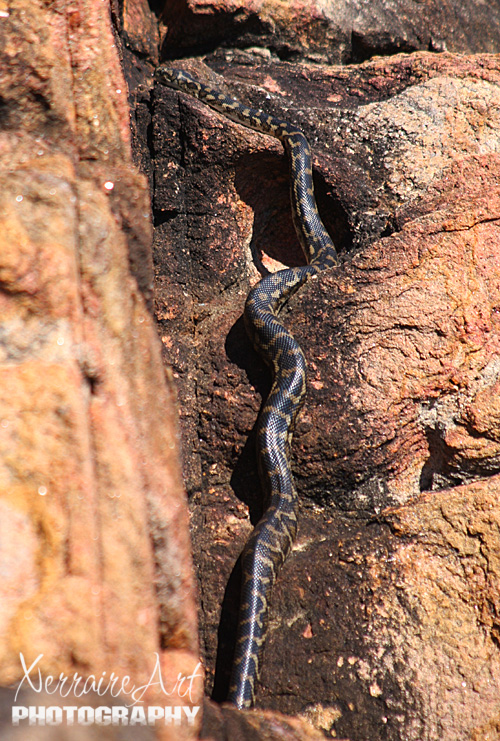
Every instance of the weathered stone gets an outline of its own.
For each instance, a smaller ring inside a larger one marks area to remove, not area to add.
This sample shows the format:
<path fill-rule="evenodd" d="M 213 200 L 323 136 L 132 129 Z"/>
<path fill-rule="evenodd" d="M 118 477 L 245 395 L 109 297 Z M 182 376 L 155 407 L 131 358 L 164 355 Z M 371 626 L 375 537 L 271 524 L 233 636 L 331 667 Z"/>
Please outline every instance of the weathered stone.
<path fill-rule="evenodd" d="M 407 666 L 413 687 L 412 694 L 420 709 L 420 719 L 412 718 L 407 737 L 418 738 L 418 721 L 422 732 L 433 738 L 496 738 L 486 731 L 498 728 L 498 697 L 500 686 L 500 660 L 498 654 L 500 619 L 500 572 L 498 524 L 500 516 L 498 497 L 500 477 L 494 476 L 474 483 L 423 495 L 406 506 L 386 513 L 384 517 L 399 540 L 389 568 L 397 590 L 377 590 L 373 613 L 372 648 L 381 659 L 376 664 L 374 675 L 381 686 L 388 675 L 396 676 L 403 692 L 402 673 L 394 672 L 395 661 Z M 372 565 L 374 575 L 383 581 L 386 564 Z M 390 653 L 384 651 L 384 635 L 391 643 Z"/>
<path fill-rule="evenodd" d="M 313 0 L 285 3 L 280 0 L 217 0 L 178 0 L 163 3 L 162 20 L 167 25 L 163 53 L 169 57 L 208 52 L 219 46 L 243 49 L 258 49 L 261 55 L 272 53 L 282 59 L 306 60 L 345 64 L 363 61 L 376 55 L 392 55 L 399 52 L 426 51 L 469 53 L 497 52 L 500 39 L 500 8 L 497 1 L 486 4 L 480 0 L 409 2 L 405 0 Z"/>
<path fill-rule="evenodd" d="M 132 50 L 137 57 L 142 58 L 146 57 L 150 61 L 154 63 L 158 61 L 160 37 L 158 21 L 147 0 L 121 0 L 119 19 L 121 36 L 126 46 Z"/>
<path fill-rule="evenodd" d="M 229 705 L 218 706 L 206 700 L 204 707 L 204 721 L 200 736 L 201 741 L 212 741 L 216 739 L 231 739 L 231 741 L 261 741 L 261 739 L 279 739 L 285 741 L 319 741 L 324 738 L 323 734 L 318 732 L 311 724 L 304 719 L 287 717 L 281 714 L 267 711 L 240 711 Z"/>
<path fill-rule="evenodd" d="M 424 490 L 442 499 L 451 490 L 466 512 L 469 481 L 494 488 L 499 468 L 496 398 L 498 382 L 498 223 L 500 208 L 497 106 L 500 79 L 498 58 L 421 54 L 382 59 L 347 68 L 267 63 L 251 66 L 236 53 L 208 57 L 209 68 L 191 60 L 182 66 L 238 98 L 302 126 L 314 146 L 316 189 L 321 213 L 344 256 L 342 267 L 310 282 L 285 309 L 285 319 L 307 354 L 310 392 L 294 438 L 294 469 L 302 503 L 298 541 L 282 572 L 273 599 L 258 705 L 293 714 L 304 713 L 321 728 L 352 739 L 378 738 L 382 727 L 388 738 L 443 738 L 465 738 L 494 723 L 498 691 L 494 627 L 472 622 L 477 584 L 464 569 L 445 611 L 439 640 L 433 640 L 431 622 L 445 609 L 436 592 L 438 554 L 415 535 L 421 565 L 407 578 L 406 542 L 383 515 L 384 508 L 398 505 L 409 517 Z M 235 628 L 239 576 L 233 566 L 252 527 L 262 509 L 251 432 L 269 382 L 267 372 L 251 349 L 240 318 L 248 287 L 257 279 L 256 265 L 296 264 L 301 259 L 290 217 L 287 168 L 279 143 L 230 122 L 192 98 L 163 88 L 157 92 L 154 108 L 156 258 L 158 313 L 163 342 L 179 384 L 187 483 L 192 496 L 192 524 L 202 603 L 202 628 L 209 683 L 217 700 L 225 697 Z M 440 686 L 436 667 L 444 662 L 448 645 L 457 645 L 457 628 L 448 617 L 456 607 L 467 624 L 468 641 Z M 491 681 L 480 709 L 472 710 L 474 692 L 459 689 L 479 672 L 478 683 Z M 412 605 L 426 592 L 432 595 L 420 613 Z M 453 688 L 452 708 L 444 702 L 446 686 Z M 456 603 L 461 591 L 468 595 L 466 607 Z M 488 553 L 498 546 L 491 528 Z M 457 713 L 456 727 L 446 714 Z M 426 685 L 427 671 L 436 679 Z"/>
<path fill-rule="evenodd" d="M 193 1 L 165 5 L 164 56 L 223 44 L 241 49 L 182 64 L 226 91 L 302 126 L 313 144 L 319 207 L 344 256 L 342 268 L 309 283 L 284 313 L 309 358 L 309 396 L 294 441 L 294 466 L 302 502 L 299 538 L 276 587 L 257 703 L 269 710 L 246 713 L 206 703 L 203 738 L 316 738 L 306 723 L 271 711 L 296 713 L 335 738 L 487 739 L 499 736 L 498 479 L 500 475 L 498 366 L 499 64 L 497 56 L 405 55 L 348 68 L 268 63 L 274 56 L 349 62 L 402 49 L 496 50 L 500 26 L 497 5 L 477 3 L 399 3 L 209 3 Z M 172 386 L 166 387 L 147 306 L 152 302 L 149 217 L 145 181 L 132 166 L 124 85 L 105 3 L 20 2 L 1 13 L 2 125 L 0 136 L 0 311 L 0 535 L 3 575 L 0 605 L 2 683 L 19 679 L 19 653 L 44 652 L 44 672 L 117 672 L 146 680 L 156 650 L 168 684 L 196 669 L 195 615 L 185 510 L 176 454 L 176 428 Z M 261 507 L 251 431 L 270 379 L 249 345 L 240 318 L 245 295 L 261 268 L 301 262 L 289 212 L 287 169 L 280 144 L 230 123 L 187 96 L 157 89 L 151 100 L 144 88 L 162 34 L 147 2 L 112 2 L 133 94 L 140 102 L 135 120 L 146 136 L 134 149 L 145 170 L 154 154 L 157 302 L 161 338 L 180 391 L 186 480 L 190 492 L 209 688 L 222 700 L 227 685 L 238 595 L 237 557 Z M 196 728 L 162 730 L 163 739 L 193 738 Z"/>
<path fill-rule="evenodd" d="M 2 11 L 0 96 L 2 100 L 2 128 L 0 132 L 0 490 L 1 525 L 0 682 L 5 685 L 21 679 L 20 651 L 30 664 L 41 653 L 41 674 L 128 674 L 137 686 L 150 680 L 158 652 L 165 682 L 172 688 L 180 673 L 189 676 L 198 663 L 195 607 L 186 506 L 177 455 L 177 425 L 171 385 L 166 384 L 155 326 L 146 306 L 151 300 L 151 229 L 146 180 L 132 165 L 126 94 L 107 4 L 96 0 L 50 3 L 20 0 Z M 167 727 L 158 738 L 195 738 L 196 725 L 171 732 Z M 179 697 L 150 694 L 148 699 L 165 704 L 183 704 Z M 200 681 L 194 683 L 193 705 L 201 699 Z"/>

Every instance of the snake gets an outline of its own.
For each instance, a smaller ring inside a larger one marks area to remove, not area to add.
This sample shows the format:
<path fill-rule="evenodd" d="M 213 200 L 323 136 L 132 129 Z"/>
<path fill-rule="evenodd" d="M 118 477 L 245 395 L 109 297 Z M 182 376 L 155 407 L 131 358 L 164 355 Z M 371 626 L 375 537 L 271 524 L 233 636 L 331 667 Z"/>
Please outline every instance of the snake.
<path fill-rule="evenodd" d="M 303 405 L 306 391 L 306 361 L 299 344 L 279 319 L 280 311 L 294 293 L 312 276 L 339 264 L 337 251 L 319 215 L 314 193 L 311 148 L 302 130 L 293 124 L 246 105 L 199 81 L 187 72 L 162 65 L 156 69 L 155 77 L 168 86 L 195 97 L 231 120 L 281 141 L 288 156 L 290 176 L 290 191 L 293 223 L 307 264 L 266 274 L 249 292 L 245 304 L 244 319 L 247 332 L 256 350 L 271 368 L 273 379 L 271 389 L 260 411 L 256 431 L 256 444 L 259 475 L 267 506 L 244 548 L 241 558 L 242 579 L 236 643 L 229 687 L 228 701 L 241 709 L 251 708 L 254 704 L 267 628 L 270 597 L 280 569 L 296 538 L 299 502 L 290 463 L 290 448 L 296 420 Z"/>

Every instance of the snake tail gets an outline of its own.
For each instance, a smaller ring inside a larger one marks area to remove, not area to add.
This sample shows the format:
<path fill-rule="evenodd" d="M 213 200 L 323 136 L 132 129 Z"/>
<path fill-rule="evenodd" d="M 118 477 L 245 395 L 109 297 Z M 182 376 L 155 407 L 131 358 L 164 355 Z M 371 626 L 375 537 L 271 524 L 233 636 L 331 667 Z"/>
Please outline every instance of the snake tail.
<path fill-rule="evenodd" d="M 256 683 L 259 677 L 263 646 L 266 638 L 270 597 L 280 569 L 292 546 L 297 532 L 298 498 L 292 474 L 289 453 L 295 422 L 304 401 L 306 390 L 306 364 L 303 352 L 293 336 L 280 321 L 279 314 L 284 304 L 312 275 L 338 264 L 337 252 L 319 216 L 313 190 L 312 159 L 309 145 L 302 131 L 292 124 L 245 105 L 196 80 L 184 71 L 159 67 L 155 74 L 168 85 L 198 98 L 227 117 L 243 125 L 281 140 L 288 155 L 291 184 L 290 188 L 293 222 L 308 265 L 281 270 L 266 276 L 250 291 L 246 301 L 244 317 L 248 333 L 256 349 L 272 369 L 273 380 L 271 390 L 260 413 L 257 425 L 257 453 L 260 477 L 265 494 L 267 507 L 245 546 L 242 556 L 242 584 L 237 637 L 228 700 L 240 708 L 249 708 L 254 704 Z"/>

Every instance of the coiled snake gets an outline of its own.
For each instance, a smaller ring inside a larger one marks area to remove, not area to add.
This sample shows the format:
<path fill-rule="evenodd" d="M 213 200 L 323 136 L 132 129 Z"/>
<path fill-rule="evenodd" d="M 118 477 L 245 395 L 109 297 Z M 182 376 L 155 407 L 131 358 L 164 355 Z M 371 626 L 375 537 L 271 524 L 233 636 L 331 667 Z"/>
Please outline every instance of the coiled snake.
<path fill-rule="evenodd" d="M 269 504 L 246 545 L 242 557 L 242 586 L 237 640 L 228 700 L 240 708 L 253 706 L 255 688 L 266 631 L 269 599 L 280 568 L 287 556 L 297 532 L 298 499 L 289 462 L 289 450 L 296 418 L 303 404 L 306 388 L 306 367 L 304 355 L 297 342 L 277 318 L 281 308 L 309 277 L 339 263 L 336 250 L 319 216 L 313 190 L 311 152 L 305 136 L 298 127 L 258 110 L 249 108 L 196 80 L 184 71 L 169 69 L 163 66 L 156 69 L 156 76 L 168 85 L 198 98 L 224 115 L 245 126 L 280 139 L 288 154 L 290 167 L 292 212 L 295 229 L 309 265 L 285 269 L 265 276 L 248 294 L 244 313 L 247 330 L 256 348 L 273 370 L 273 385 L 259 416 L 257 428 L 257 449 L 260 477 Z"/>

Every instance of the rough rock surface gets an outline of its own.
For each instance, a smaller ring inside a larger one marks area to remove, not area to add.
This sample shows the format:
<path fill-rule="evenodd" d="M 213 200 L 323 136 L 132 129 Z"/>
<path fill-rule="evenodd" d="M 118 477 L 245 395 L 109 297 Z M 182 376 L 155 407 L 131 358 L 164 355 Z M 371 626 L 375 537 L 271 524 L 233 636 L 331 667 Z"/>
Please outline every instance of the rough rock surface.
<path fill-rule="evenodd" d="M 171 687 L 180 672 L 189 676 L 197 662 L 196 620 L 187 513 L 177 454 L 177 428 L 171 383 L 166 384 L 155 327 L 147 307 L 151 302 L 150 212 L 145 179 L 132 164 L 126 91 L 110 21 L 109 5 L 98 0 L 49 3 L 22 0 L 0 5 L 0 89 L 1 111 L 0 152 L 0 560 L 2 573 L 0 603 L 0 682 L 5 685 L 21 678 L 20 651 L 30 665 L 40 653 L 42 673 L 130 675 L 138 685 L 150 679 L 158 651 L 165 679 Z M 201 700 L 199 684 L 194 691 L 194 702 Z M 186 739 L 197 732 L 190 727 Z"/>
<path fill-rule="evenodd" d="M 391 55 L 399 52 L 426 51 L 448 51 L 458 53 L 498 52 L 500 37 L 500 4 L 498 0 L 424 0 L 306 0 L 290 0 L 214 0 L 164 0 L 158 4 L 165 27 L 162 31 L 164 56 L 174 57 L 210 52 L 220 46 L 243 49 L 254 47 L 276 54 L 282 60 L 304 60 L 346 64 L 363 61 L 375 55 Z"/>
<path fill-rule="evenodd" d="M 344 257 L 342 267 L 310 282 L 287 306 L 285 319 L 306 352 L 309 366 L 309 396 L 294 439 L 294 468 L 302 504 L 298 541 L 282 572 L 274 597 L 257 705 L 292 714 L 302 713 L 328 734 L 351 739 L 467 739 L 495 727 L 500 696 L 497 587 L 498 515 L 494 497 L 500 470 L 497 423 L 498 351 L 500 171 L 499 146 L 500 65 L 496 56 L 465 57 L 423 53 L 384 58 L 348 68 L 268 62 L 241 52 L 218 53 L 201 62 L 184 60 L 182 66 L 233 95 L 302 126 L 314 146 L 318 206 Z M 153 101 L 154 200 L 158 315 L 164 348 L 178 383 L 184 442 L 186 484 L 191 495 L 193 538 L 200 585 L 202 633 L 208 680 L 216 699 L 224 698 L 235 628 L 239 572 L 233 567 L 240 552 L 261 507 L 254 460 L 252 429 L 269 382 L 267 372 L 249 346 L 240 317 L 248 287 L 257 280 L 259 265 L 293 264 L 301 260 L 289 213 L 287 168 L 280 143 L 230 122 L 192 98 L 158 86 Z"/>
<path fill-rule="evenodd" d="M 0 605 L 0 684 L 20 677 L 19 655 L 44 654 L 43 672 L 116 672 L 147 680 L 157 650 L 167 683 L 191 672 L 198 661 L 186 510 L 178 464 L 173 375 L 180 403 L 184 459 L 198 573 L 207 691 L 224 698 L 234 637 L 238 589 L 237 557 L 262 507 L 254 460 L 252 429 L 270 378 L 249 345 L 240 319 L 244 297 L 262 269 L 302 261 L 289 214 L 287 167 L 279 143 L 231 123 L 185 95 L 144 85 L 158 59 L 230 46 L 201 60 L 182 60 L 194 73 L 245 100 L 301 125 L 313 143 L 318 206 L 344 257 L 340 269 L 311 282 L 288 306 L 284 317 L 301 343 L 309 361 L 309 396 L 294 441 L 294 467 L 302 503 L 299 537 L 276 586 L 256 712 L 244 713 L 205 701 L 203 739 L 316 738 L 486 741 L 499 738 L 500 716 L 498 487 L 500 482 L 498 323 L 500 281 L 498 252 L 500 64 L 497 57 L 422 53 L 381 58 L 350 68 L 279 62 L 278 58 L 343 63 L 403 50 L 498 51 L 499 2 L 239 2 L 55 1 L 0 2 L 0 221 L 0 539 L 2 582 Z M 156 305 L 167 379 L 148 309 L 152 303 L 150 224 L 145 179 L 132 167 L 125 90 L 108 11 L 124 42 L 120 50 L 134 109 L 134 153 L 154 190 Z M 22 738 L 10 725 L 11 691 L 1 690 L 2 737 Z M 196 736 L 196 727 L 162 731 L 163 739 Z M 111 728 L 98 737 L 117 737 Z"/>
<path fill-rule="evenodd" d="M 239 711 L 234 706 L 227 704 L 218 705 L 206 699 L 203 714 L 204 720 L 200 735 L 200 741 L 217 741 L 221 739 L 230 739 L 230 741 L 260 741 L 264 739 L 286 741 L 321 741 L 325 736 L 306 719 L 289 717 L 277 712 L 255 710 L 249 711 Z"/>

